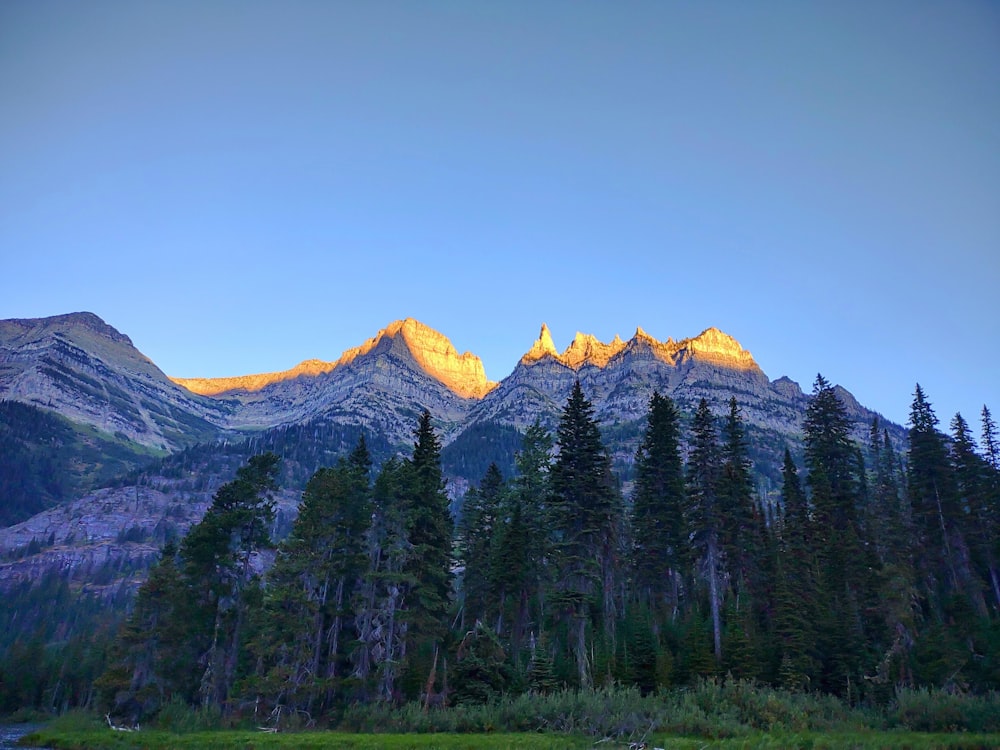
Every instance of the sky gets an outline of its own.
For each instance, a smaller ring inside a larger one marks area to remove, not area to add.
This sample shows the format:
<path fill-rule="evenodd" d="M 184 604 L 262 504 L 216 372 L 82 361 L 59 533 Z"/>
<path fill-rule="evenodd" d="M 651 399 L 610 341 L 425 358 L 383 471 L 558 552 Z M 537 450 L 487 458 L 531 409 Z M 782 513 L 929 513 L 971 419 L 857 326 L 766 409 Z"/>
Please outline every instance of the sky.
<path fill-rule="evenodd" d="M 90 310 L 124 333 L 169 376 L 212 377 L 285 370 L 306 359 L 332 360 L 397 319 L 414 317 L 481 357 L 491 380 L 507 376 L 547 322 L 560 350 L 580 331 L 606 341 L 640 327 L 658 339 L 690 337 L 713 325 L 737 338 L 771 379 L 787 374 L 808 392 L 818 372 L 893 421 L 905 423 L 918 381 L 945 427 L 959 410 L 977 433 L 983 404 L 1000 416 L 1000 5 L 994 2 L 540 2 L 256 2 L 8 0 L 0 4 L 0 318 L 31 318 Z"/>

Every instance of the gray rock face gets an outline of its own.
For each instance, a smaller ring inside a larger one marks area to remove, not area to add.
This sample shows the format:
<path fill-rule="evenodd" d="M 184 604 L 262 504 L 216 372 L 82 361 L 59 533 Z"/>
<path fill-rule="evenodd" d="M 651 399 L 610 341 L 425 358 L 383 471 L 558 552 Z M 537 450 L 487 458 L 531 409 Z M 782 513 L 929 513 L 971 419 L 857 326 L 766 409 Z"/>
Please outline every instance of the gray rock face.
<path fill-rule="evenodd" d="M 76 313 L 49 318 L 0 321 L 0 399 L 15 400 L 55 411 L 75 421 L 90 425 L 109 434 L 118 433 L 139 444 L 168 451 L 213 437 L 227 410 L 227 405 L 191 393 L 173 383 L 123 335 L 91 313 Z"/>
<path fill-rule="evenodd" d="M 211 503 L 213 493 L 177 491 L 165 480 L 158 488 L 131 486 L 99 490 L 65 505 L 49 509 L 21 523 L 0 530 L 0 553 L 8 558 L 0 563 L 0 590 L 22 581 L 34 581 L 50 571 L 57 571 L 77 581 L 88 581 L 99 571 L 110 568 L 118 581 L 133 574 L 141 581 L 148 563 L 155 560 L 164 542 L 169 539 L 179 539 L 202 518 Z M 297 493 L 287 491 L 276 494 L 276 510 L 280 518 L 295 517 L 299 498 Z"/>

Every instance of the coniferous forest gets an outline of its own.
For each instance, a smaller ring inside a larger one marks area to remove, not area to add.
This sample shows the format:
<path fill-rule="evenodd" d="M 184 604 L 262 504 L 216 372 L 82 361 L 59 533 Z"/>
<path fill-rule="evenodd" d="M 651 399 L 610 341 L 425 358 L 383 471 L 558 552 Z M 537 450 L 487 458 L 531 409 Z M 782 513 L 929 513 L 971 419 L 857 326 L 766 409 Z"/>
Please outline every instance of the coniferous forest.
<path fill-rule="evenodd" d="M 629 491 L 622 493 L 590 402 L 577 382 L 553 434 L 536 424 L 525 432 L 510 477 L 491 464 L 452 515 L 441 466 L 441 444 L 425 411 L 415 427 L 412 454 L 373 465 L 363 434 L 351 454 L 309 478 L 291 533 L 276 546 L 270 538 L 280 460 L 274 453 L 255 454 L 217 494 L 205 517 L 183 539 L 166 545 L 120 626 L 88 634 L 89 647 L 29 687 L 11 678 L 13 660 L 33 658 L 7 649 L 0 709 L 50 704 L 57 675 L 62 705 L 86 705 L 133 723 L 180 705 L 277 723 L 335 721 L 351 706 L 418 704 L 424 709 L 488 702 L 503 695 L 627 685 L 645 695 L 710 679 L 743 680 L 803 693 L 829 694 L 853 706 L 887 706 L 900 689 L 931 688 L 953 694 L 987 694 L 1000 686 L 1000 440 L 989 409 L 983 408 L 979 441 L 959 414 L 945 432 L 919 385 L 913 397 L 907 446 L 899 452 L 876 420 L 860 445 L 836 391 L 820 375 L 815 382 L 804 425 L 804 452 L 798 462 L 785 450 L 780 504 L 756 497 L 747 431 L 734 398 L 720 417 L 703 400 L 688 420 L 668 397 L 653 393 Z"/>

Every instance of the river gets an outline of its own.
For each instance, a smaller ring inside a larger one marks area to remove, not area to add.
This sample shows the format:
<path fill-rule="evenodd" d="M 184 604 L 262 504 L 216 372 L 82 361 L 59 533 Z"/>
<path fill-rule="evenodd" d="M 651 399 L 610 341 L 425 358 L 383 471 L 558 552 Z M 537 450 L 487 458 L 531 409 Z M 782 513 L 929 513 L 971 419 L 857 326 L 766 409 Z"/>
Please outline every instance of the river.
<path fill-rule="evenodd" d="M 29 748 L 25 746 L 20 746 L 16 744 L 17 740 L 26 734 L 38 728 L 38 724 L 15 724 L 11 725 L 0 725 L 0 750 L 9 750 L 13 749 L 22 750 L 42 750 L 39 748 Z"/>

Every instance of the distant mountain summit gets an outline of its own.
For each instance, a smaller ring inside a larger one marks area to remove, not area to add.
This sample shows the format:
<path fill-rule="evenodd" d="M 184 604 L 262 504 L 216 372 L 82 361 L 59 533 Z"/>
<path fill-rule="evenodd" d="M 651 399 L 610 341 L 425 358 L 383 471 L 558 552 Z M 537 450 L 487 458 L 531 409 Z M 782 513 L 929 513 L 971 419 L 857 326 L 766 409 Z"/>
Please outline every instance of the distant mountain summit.
<path fill-rule="evenodd" d="M 74 421 L 90 425 L 106 433 L 121 435 L 139 444 L 163 450 L 171 450 L 214 437 L 226 411 L 225 405 L 193 394 L 170 382 L 158 367 L 134 347 L 130 339 L 92 313 L 82 312 L 37 319 L 0 320 L 0 399 L 14 400 L 54 411 Z"/>
<path fill-rule="evenodd" d="M 390 349 L 398 337 L 422 371 L 463 398 L 480 398 L 495 387 L 497 383 L 487 380 L 481 359 L 468 351 L 460 356 L 448 338 L 411 317 L 401 321 L 395 321 L 359 346 L 346 350 L 336 362 L 325 362 L 315 359 L 304 361 L 294 368 L 282 372 L 226 378 L 170 378 L 174 382 L 200 395 L 218 396 L 235 392 L 249 392 L 260 391 L 268 386 L 301 377 L 317 377 L 349 365 L 359 359 L 379 353 L 379 345 L 388 339 Z"/>

